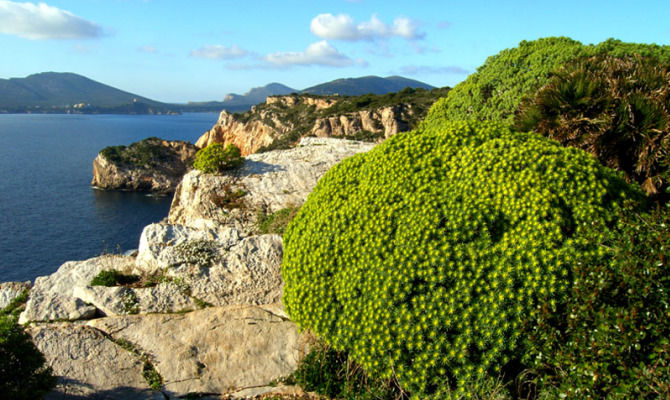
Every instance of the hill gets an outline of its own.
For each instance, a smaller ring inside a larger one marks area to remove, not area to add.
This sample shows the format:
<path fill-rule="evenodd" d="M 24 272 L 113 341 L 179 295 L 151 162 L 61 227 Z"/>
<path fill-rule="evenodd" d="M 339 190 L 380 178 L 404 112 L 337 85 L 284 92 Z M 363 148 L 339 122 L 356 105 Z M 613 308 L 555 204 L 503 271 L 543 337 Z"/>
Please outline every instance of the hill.
<path fill-rule="evenodd" d="M 357 96 L 367 94 L 375 94 L 380 95 L 399 91 L 407 87 L 414 88 L 435 89 L 435 87 L 422 82 L 397 76 L 385 77 L 385 78 L 374 76 L 365 76 L 367 77 L 339 79 L 307 88 L 302 91 L 302 93 L 321 95 L 336 95 Z"/>
<path fill-rule="evenodd" d="M 96 112 L 115 111 L 121 113 L 130 113 L 134 111 L 139 113 L 152 112 L 168 112 L 171 106 L 132 93 L 126 92 L 73 73 L 67 73 L 45 72 L 22 78 L 0 79 L 0 111 L 9 112 L 24 112 L 28 111 L 41 112 L 87 111 Z"/>

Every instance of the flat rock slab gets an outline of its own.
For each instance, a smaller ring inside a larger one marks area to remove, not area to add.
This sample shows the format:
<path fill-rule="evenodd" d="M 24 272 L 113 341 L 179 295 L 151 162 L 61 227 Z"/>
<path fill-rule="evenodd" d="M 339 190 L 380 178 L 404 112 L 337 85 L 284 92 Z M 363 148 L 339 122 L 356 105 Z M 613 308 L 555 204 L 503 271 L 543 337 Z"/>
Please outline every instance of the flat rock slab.
<path fill-rule="evenodd" d="M 35 283 L 31 291 L 25 310 L 21 315 L 19 321 L 22 324 L 33 321 L 75 320 L 92 318 L 96 312 L 96 308 L 72 296 L 75 288 L 89 285 L 92 279 L 102 270 L 111 270 L 128 271 L 134 267 L 135 259 L 131 257 L 118 255 L 106 255 L 82 261 L 72 261 L 64 263 L 56 272 L 48 276 L 36 278 Z"/>
<path fill-rule="evenodd" d="M 265 386 L 275 379 L 291 374 L 296 369 L 298 361 L 307 349 L 307 344 L 301 337 L 295 324 L 262 308 L 253 306 L 230 306 L 209 308 L 185 314 L 154 314 L 139 316 L 113 317 L 88 321 L 88 325 L 106 332 L 116 339 L 125 339 L 137 345 L 149 358 L 164 381 L 163 392 L 172 397 L 185 395 L 189 393 L 222 393 L 253 387 Z"/>
<path fill-rule="evenodd" d="M 145 288 L 137 288 L 90 286 L 76 287 L 73 291 L 73 296 L 98 309 L 106 316 L 151 313 L 166 313 L 190 311 L 198 308 L 194 300 L 189 296 L 185 294 L 181 287 L 171 282 L 165 282 L 153 287 Z"/>
<path fill-rule="evenodd" d="M 105 337 L 100 331 L 82 324 L 55 324 L 31 326 L 26 329 L 32 337 L 37 348 L 42 352 L 58 379 L 57 388 L 45 398 L 49 399 L 152 399 L 163 398 L 161 394 L 151 391 L 142 375 L 143 362 L 135 355 L 123 349 Z"/>
<path fill-rule="evenodd" d="M 30 281 L 24 282 L 6 282 L 0 283 L 0 309 L 7 307 L 13 300 L 22 294 L 24 290 L 31 288 Z"/>

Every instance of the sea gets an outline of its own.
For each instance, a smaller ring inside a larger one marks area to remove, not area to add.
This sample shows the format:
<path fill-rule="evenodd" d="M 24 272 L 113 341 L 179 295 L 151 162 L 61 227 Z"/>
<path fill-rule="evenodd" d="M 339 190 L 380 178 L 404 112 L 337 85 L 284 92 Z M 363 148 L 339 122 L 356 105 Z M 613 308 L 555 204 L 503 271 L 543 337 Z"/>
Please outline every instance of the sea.
<path fill-rule="evenodd" d="M 193 143 L 217 121 L 218 113 L 189 113 L 180 115 L 76 115 L 54 114 L 0 114 L 0 281 L 24 281 L 55 272 L 64 261 L 83 260 L 103 254 L 125 252 L 137 248 L 143 227 L 151 223 L 160 221 L 167 216 L 172 196 L 158 197 L 141 193 L 99 190 L 91 187 L 92 162 L 100 150 L 109 145 L 127 145 L 152 136 L 170 140 L 183 140 Z"/>

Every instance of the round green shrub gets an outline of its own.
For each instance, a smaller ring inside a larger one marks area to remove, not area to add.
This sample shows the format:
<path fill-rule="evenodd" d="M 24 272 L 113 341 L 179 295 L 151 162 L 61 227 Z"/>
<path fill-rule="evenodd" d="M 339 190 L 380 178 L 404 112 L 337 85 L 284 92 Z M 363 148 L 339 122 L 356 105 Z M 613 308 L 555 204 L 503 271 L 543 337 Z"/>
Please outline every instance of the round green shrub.
<path fill-rule="evenodd" d="M 583 45 L 579 42 L 565 37 L 551 37 L 528 41 L 521 41 L 517 48 L 506 49 L 491 57 L 464 81 L 455 86 L 446 97 L 436 101 L 426 119 L 445 118 L 453 120 L 471 119 L 488 120 L 497 120 L 513 123 L 514 114 L 523 98 L 532 94 L 546 83 L 557 68 L 576 58 L 598 54 L 607 54 L 618 56 L 637 54 L 645 56 L 653 56 L 664 61 L 670 61 L 670 46 L 663 46 L 622 42 L 614 39 L 610 39 L 597 45 Z"/>
<path fill-rule="evenodd" d="M 240 149 L 236 146 L 232 144 L 229 144 L 224 148 L 223 144 L 219 143 L 213 143 L 203 149 L 199 150 L 196 154 L 193 166 L 197 169 L 206 173 L 219 173 L 239 167 L 243 164 L 244 160 L 241 156 Z"/>
<path fill-rule="evenodd" d="M 629 56 L 614 57 L 605 54 L 573 60 L 557 71 L 544 87 L 522 102 L 514 124 L 521 130 L 532 130 L 559 141 L 564 145 L 578 147 L 595 155 L 604 165 L 624 172 L 627 179 L 640 183 L 648 194 L 654 194 L 667 185 L 670 160 L 670 63 L 659 62 L 655 57 Z"/>
<path fill-rule="evenodd" d="M 502 366 L 521 357 L 520 337 L 522 322 L 537 317 L 539 300 L 547 300 L 550 307 L 559 306 L 570 286 L 570 266 L 579 258 L 578 249 L 588 245 L 582 234 L 585 225 L 606 221 L 620 199 L 639 193 L 625 184 L 621 178 L 582 150 L 562 147 L 556 142 L 531 133 L 519 133 L 493 122 L 445 122 L 425 124 L 420 131 L 396 135 L 367 153 L 354 156 L 335 166 L 322 179 L 285 232 L 282 274 L 285 282 L 284 303 L 290 316 L 300 327 L 310 329 L 337 349 L 346 351 L 374 377 L 395 377 L 406 390 L 423 396 L 453 388 L 475 388 L 490 373 L 496 378 Z"/>
<path fill-rule="evenodd" d="M 24 400 L 41 398 L 55 386 L 57 380 L 52 374 L 51 368 L 46 365 L 44 356 L 34 345 L 31 338 L 16 321 L 12 316 L 0 315 L 0 397 L 9 399 Z"/>

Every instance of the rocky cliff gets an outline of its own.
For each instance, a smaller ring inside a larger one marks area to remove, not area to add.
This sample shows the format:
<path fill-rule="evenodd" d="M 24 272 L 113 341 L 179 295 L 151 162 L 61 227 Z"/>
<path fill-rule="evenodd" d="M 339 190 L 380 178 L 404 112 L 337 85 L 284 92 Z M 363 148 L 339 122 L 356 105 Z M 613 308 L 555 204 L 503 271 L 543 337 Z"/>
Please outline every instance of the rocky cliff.
<path fill-rule="evenodd" d="M 184 174 L 188 171 L 197 150 L 195 146 L 187 142 L 179 141 L 168 141 L 155 138 L 149 138 L 127 146 L 114 146 L 103 149 L 97 156 L 93 162 L 93 177 L 91 185 L 101 189 L 139 191 L 159 193 L 172 193 Z"/>
<path fill-rule="evenodd" d="M 240 114 L 233 114 L 223 111 L 214 127 L 200 137 L 195 146 L 202 148 L 215 142 L 238 145 L 244 155 L 266 150 L 288 148 L 294 145 L 304 136 L 337 137 L 378 142 L 397 133 L 412 129 L 424 116 L 432 103 L 447 92 L 447 88 L 430 90 L 416 89 L 406 89 L 400 92 L 383 95 L 367 95 L 352 97 L 301 95 L 273 96 L 267 98 L 266 102 L 253 107 L 250 111 Z"/>
<path fill-rule="evenodd" d="M 305 138 L 294 149 L 255 154 L 246 158 L 244 166 L 234 174 L 214 175 L 193 171 L 187 174 L 177 189 L 168 221 L 147 226 L 143 231 L 136 256 L 110 255 L 65 263 L 54 274 L 36 279 L 20 319 L 58 377 L 58 386 L 48 399 L 171 399 L 192 396 L 208 399 L 232 398 L 245 399 L 268 394 L 297 394 L 300 388 L 269 384 L 294 372 L 300 358 L 308 351 L 311 338 L 298 330 L 285 313 L 281 301 L 283 283 L 281 278 L 282 238 L 276 234 L 256 234 L 254 215 L 259 208 L 271 212 L 302 204 L 321 176 L 332 166 L 345 158 L 371 149 L 374 144 L 325 138 Z M 109 287 L 91 285 L 94 277 L 106 269 L 137 276 L 136 283 Z M 27 285 L 1 285 L 9 291 L 6 297 L 15 298 Z"/>

